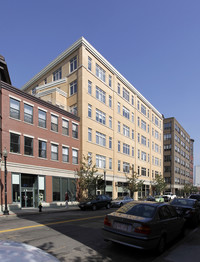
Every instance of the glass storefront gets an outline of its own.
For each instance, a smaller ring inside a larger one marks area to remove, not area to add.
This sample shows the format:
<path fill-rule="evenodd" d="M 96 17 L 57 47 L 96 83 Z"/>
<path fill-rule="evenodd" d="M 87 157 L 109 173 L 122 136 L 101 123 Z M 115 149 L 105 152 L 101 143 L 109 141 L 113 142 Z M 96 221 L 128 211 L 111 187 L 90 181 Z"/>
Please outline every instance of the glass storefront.
<path fill-rule="evenodd" d="M 75 201 L 76 199 L 76 180 L 72 178 L 54 177 L 53 178 L 53 201 L 65 201 L 65 193 L 68 192 L 69 197 L 69 201 Z"/>
<path fill-rule="evenodd" d="M 31 207 L 38 207 L 39 202 L 41 201 L 45 201 L 46 198 L 45 193 L 45 178 L 44 176 L 40 176 L 28 174 L 21 174 L 13 173 L 12 176 L 12 199 L 13 203 L 18 203 L 19 205 L 20 203 L 22 208 Z"/>

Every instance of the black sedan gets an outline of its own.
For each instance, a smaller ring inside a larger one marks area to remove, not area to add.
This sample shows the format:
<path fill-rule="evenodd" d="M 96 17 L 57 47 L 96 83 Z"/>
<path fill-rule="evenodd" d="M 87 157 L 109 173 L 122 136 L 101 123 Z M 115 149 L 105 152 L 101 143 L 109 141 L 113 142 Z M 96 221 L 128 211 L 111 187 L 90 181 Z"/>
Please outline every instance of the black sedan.
<path fill-rule="evenodd" d="M 200 207 L 198 202 L 196 199 L 180 198 L 174 198 L 170 204 L 176 208 L 176 210 L 179 214 L 184 216 L 190 226 L 196 227 L 198 224 L 200 220 Z"/>
<path fill-rule="evenodd" d="M 80 202 L 79 205 L 78 205 L 81 210 L 92 209 L 94 212 L 97 209 L 105 207 L 105 208 L 109 209 L 111 206 L 111 198 L 106 195 L 99 195 L 92 198 L 89 198 L 84 201 Z"/>
<path fill-rule="evenodd" d="M 141 201 L 133 201 L 118 209 L 117 211 L 109 214 L 105 217 L 104 221 L 103 234 L 104 240 L 113 242 L 129 246 L 140 249 L 156 249 L 157 253 L 162 253 L 165 249 L 166 244 L 174 239 L 183 232 L 185 224 L 185 219 L 177 213 L 174 207 L 166 203 L 153 202 Z"/>

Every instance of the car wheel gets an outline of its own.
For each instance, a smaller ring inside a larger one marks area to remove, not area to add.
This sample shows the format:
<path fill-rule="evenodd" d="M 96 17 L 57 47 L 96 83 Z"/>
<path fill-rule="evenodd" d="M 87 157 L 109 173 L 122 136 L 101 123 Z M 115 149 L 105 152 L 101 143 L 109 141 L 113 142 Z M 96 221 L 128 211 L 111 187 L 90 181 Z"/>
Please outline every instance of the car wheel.
<path fill-rule="evenodd" d="M 161 254 L 165 251 L 166 245 L 166 240 L 164 236 L 161 236 L 160 241 L 159 239 L 159 243 L 157 247 L 157 250 L 156 250 L 159 255 Z"/>
<path fill-rule="evenodd" d="M 110 209 L 110 205 L 109 202 L 106 206 L 107 209 Z"/>
<path fill-rule="evenodd" d="M 123 206 L 123 203 L 120 203 L 120 207 Z"/>
<path fill-rule="evenodd" d="M 97 208 L 96 205 L 93 205 L 92 208 L 93 211 L 96 211 Z"/>

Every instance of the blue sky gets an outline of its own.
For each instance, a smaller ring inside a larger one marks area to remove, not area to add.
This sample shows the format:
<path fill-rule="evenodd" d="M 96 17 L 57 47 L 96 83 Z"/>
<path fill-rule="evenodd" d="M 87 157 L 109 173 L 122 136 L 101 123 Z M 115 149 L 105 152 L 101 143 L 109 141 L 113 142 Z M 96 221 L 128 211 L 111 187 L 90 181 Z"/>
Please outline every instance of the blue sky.
<path fill-rule="evenodd" d="M 16 87 L 20 88 L 38 72 L 78 39 L 83 36 L 130 82 L 153 104 L 156 109 L 166 117 L 175 117 L 195 141 L 194 160 L 196 165 L 200 163 L 200 120 L 199 114 L 200 92 L 200 4 L 200 0 L 103 0 L 99 1 L 91 0 L 55 0 L 17 0 L 0 0 L 1 10 L 0 54 L 4 56 L 8 65 L 12 83 Z"/>

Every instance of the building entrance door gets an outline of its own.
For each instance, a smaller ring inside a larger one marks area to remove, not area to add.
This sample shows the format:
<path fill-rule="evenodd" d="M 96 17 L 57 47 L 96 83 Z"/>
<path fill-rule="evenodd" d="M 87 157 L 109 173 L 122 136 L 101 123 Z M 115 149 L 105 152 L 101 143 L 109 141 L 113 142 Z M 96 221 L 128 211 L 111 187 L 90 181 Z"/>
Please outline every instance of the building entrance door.
<path fill-rule="evenodd" d="M 33 189 L 30 189 L 22 188 L 22 208 L 25 207 L 33 207 L 34 199 L 34 193 Z"/>

